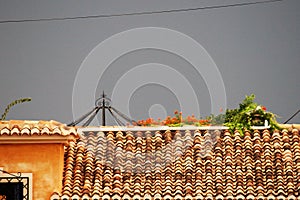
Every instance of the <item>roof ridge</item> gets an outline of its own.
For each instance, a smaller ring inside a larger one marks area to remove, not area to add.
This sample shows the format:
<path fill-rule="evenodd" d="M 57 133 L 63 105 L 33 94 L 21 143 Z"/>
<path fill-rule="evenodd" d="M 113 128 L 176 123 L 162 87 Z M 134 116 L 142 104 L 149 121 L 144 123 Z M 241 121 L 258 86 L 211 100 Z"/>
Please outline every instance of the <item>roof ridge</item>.
<path fill-rule="evenodd" d="M 13 135 L 11 134 L 15 133 L 19 135 L 30 135 L 32 134 L 32 130 L 39 135 L 43 135 L 45 134 L 52 135 L 56 134 L 64 136 L 73 135 L 77 136 L 78 135 L 77 131 L 75 127 L 70 127 L 65 124 L 62 123 L 54 120 L 47 120 L 49 121 L 43 120 L 7 120 L 3 121 L 0 121 L 0 132 L 1 132 L 0 136 L 4 134 L 9 135 Z"/>

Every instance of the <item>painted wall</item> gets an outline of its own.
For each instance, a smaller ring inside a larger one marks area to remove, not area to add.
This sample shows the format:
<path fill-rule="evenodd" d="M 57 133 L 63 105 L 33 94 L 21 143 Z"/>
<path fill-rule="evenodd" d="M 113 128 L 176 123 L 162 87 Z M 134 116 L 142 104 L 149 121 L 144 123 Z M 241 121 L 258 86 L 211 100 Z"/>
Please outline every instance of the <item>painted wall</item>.
<path fill-rule="evenodd" d="M 62 184 L 63 164 L 64 149 L 63 144 L 0 144 L 0 165 L 5 170 L 11 173 L 21 172 L 26 173 L 32 173 L 33 179 L 32 181 L 33 185 L 33 200 L 42 200 L 49 199 L 51 195 L 54 191 L 61 191 Z"/>

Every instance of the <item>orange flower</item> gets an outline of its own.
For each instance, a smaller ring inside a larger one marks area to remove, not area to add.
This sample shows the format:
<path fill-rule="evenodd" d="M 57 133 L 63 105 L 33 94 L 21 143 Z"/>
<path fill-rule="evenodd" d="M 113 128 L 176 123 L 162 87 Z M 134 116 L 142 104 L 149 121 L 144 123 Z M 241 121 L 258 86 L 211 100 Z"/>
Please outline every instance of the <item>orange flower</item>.
<path fill-rule="evenodd" d="M 199 121 L 200 125 L 209 125 L 209 123 L 210 121 L 206 119 L 202 119 L 200 120 Z"/>

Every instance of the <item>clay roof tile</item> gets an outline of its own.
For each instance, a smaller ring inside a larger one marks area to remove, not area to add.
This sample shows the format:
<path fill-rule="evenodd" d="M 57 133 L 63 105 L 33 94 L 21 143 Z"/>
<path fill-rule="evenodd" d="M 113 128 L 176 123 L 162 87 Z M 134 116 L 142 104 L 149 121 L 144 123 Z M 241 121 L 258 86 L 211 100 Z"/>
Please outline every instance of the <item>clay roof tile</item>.
<path fill-rule="evenodd" d="M 232 135 L 229 131 L 176 130 L 150 131 L 120 131 L 116 132 L 108 131 L 86 133 L 66 148 L 64 177 L 62 194 L 67 194 L 73 196 L 77 193 L 82 200 L 84 193 L 90 197 L 96 194 L 103 198 L 112 199 L 146 199 L 150 200 L 163 199 L 175 200 L 176 198 L 193 200 L 202 199 L 220 200 L 225 199 L 240 200 L 244 199 L 251 200 L 257 199 L 272 200 L 283 198 L 293 200 L 299 197 L 300 175 L 300 154 L 299 131 L 295 129 L 291 131 L 274 131 L 264 130 L 246 131 L 243 138 L 237 131 Z"/>

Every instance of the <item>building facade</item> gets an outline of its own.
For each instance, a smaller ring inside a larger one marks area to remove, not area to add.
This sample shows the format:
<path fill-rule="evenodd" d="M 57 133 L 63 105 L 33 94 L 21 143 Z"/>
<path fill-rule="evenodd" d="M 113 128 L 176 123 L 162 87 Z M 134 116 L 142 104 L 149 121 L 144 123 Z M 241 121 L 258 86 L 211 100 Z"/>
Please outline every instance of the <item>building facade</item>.
<path fill-rule="evenodd" d="M 166 200 L 197 200 L 208 199 L 212 200 L 273 199 L 300 199 L 300 137 L 298 129 L 291 126 L 279 131 L 272 131 L 265 129 L 251 131 L 245 131 L 243 136 L 237 132 L 232 134 L 225 127 L 181 127 L 177 128 L 155 127 L 69 127 L 54 121 L 45 122 L 21 121 L 2 121 L 0 127 L 0 168 L 9 173 L 2 173 L 0 177 L 12 178 L 12 175 L 18 176 L 17 172 L 21 172 L 21 177 L 26 175 L 30 178 L 28 194 L 29 199 L 74 200 L 86 200 L 90 199 L 115 200 L 123 199 Z M 26 199 L 25 191 L 22 197 Z M 4 179 L 0 179 L 2 184 Z"/>

